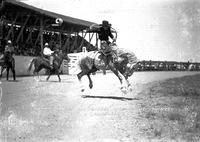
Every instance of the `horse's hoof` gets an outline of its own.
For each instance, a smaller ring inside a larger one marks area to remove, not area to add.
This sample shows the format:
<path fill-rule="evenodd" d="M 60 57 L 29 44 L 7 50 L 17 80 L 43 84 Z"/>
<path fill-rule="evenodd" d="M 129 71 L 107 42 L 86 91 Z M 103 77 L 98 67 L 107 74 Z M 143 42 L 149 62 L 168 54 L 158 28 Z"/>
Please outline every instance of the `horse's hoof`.
<path fill-rule="evenodd" d="M 132 87 L 129 87 L 129 91 L 132 92 L 133 91 Z"/>
<path fill-rule="evenodd" d="M 93 85 L 89 85 L 89 88 L 92 89 L 93 87 Z"/>
<path fill-rule="evenodd" d="M 121 91 L 126 94 L 128 92 L 126 87 L 121 87 Z"/>

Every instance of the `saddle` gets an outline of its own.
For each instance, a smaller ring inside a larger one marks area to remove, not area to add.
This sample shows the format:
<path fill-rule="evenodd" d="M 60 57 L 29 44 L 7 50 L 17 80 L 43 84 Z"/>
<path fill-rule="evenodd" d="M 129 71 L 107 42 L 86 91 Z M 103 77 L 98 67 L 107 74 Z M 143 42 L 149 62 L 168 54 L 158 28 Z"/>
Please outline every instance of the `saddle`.
<path fill-rule="evenodd" d="M 56 63 L 54 62 L 56 57 L 58 56 L 57 53 L 58 52 L 54 52 L 51 56 L 43 55 L 42 59 L 47 62 L 51 64 L 51 62 L 53 63 L 52 64 Z M 53 57 L 52 59 L 50 58 Z M 51 60 L 52 60 L 52 61 L 51 61 Z"/>
<path fill-rule="evenodd" d="M 43 55 L 42 59 L 48 62 L 49 62 L 50 58 L 49 56 L 45 55 Z"/>
<path fill-rule="evenodd" d="M 112 46 L 116 46 L 112 43 L 108 44 L 106 41 L 102 41 L 100 51 L 100 53 L 104 56 L 108 58 L 112 58 L 113 62 L 116 62 L 117 60 L 117 53 L 115 53 L 115 52 L 112 48 L 114 47 Z"/>

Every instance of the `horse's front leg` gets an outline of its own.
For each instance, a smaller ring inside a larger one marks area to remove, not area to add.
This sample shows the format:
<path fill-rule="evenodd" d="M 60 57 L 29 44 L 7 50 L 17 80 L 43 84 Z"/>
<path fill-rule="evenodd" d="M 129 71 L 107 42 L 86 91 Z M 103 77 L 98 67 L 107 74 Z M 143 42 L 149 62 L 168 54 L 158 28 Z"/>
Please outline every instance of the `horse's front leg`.
<path fill-rule="evenodd" d="M 82 70 L 81 72 L 77 74 L 78 79 L 80 84 L 81 90 L 81 92 L 84 92 L 85 90 L 83 83 L 82 85 L 82 80 L 81 79 L 86 73 L 85 74 Z"/>
<path fill-rule="evenodd" d="M 34 68 L 33 75 L 34 80 L 38 81 L 36 78 L 36 70 Z"/>
<path fill-rule="evenodd" d="M 87 74 L 89 81 L 89 88 L 92 89 L 93 87 L 93 83 L 91 79 L 90 74 Z"/>
<path fill-rule="evenodd" d="M 128 85 L 127 80 L 125 78 L 115 67 L 111 66 L 110 67 L 111 71 L 117 76 L 120 81 L 121 85 L 121 89 L 124 91 L 127 91 Z"/>
<path fill-rule="evenodd" d="M 49 71 L 49 74 L 47 78 L 45 79 L 48 81 L 52 73 L 53 72 Z"/>
<path fill-rule="evenodd" d="M 59 70 L 56 71 L 59 81 L 60 82 L 61 82 L 60 73 L 59 75 Z"/>
<path fill-rule="evenodd" d="M 60 83 L 61 81 L 61 79 L 59 73 L 57 74 L 59 81 Z"/>
<path fill-rule="evenodd" d="M 127 83 L 128 90 L 131 91 L 132 91 L 132 87 L 128 78 L 125 78 Z"/>
<path fill-rule="evenodd" d="M 5 68 L 3 65 L 1 69 L 0 80 L 1 80 L 3 72 L 6 68 Z"/>
<path fill-rule="evenodd" d="M 9 67 L 6 68 L 7 74 L 6 79 L 9 80 Z"/>

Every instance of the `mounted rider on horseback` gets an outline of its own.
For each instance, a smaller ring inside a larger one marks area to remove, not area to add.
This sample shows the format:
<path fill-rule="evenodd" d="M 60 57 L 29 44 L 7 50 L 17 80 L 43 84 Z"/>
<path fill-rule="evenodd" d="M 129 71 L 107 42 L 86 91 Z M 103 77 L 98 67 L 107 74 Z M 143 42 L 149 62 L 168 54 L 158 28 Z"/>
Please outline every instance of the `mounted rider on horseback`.
<path fill-rule="evenodd" d="M 12 58 L 12 57 L 14 53 L 14 46 L 13 48 L 12 43 L 10 39 L 9 41 L 8 39 L 7 44 L 5 47 L 4 53 L 4 57 L 3 58 L 5 62 Z"/>
<path fill-rule="evenodd" d="M 53 68 L 54 54 L 53 56 L 54 51 L 51 50 L 48 43 L 45 43 L 44 49 L 43 52 L 45 58 L 49 60 L 50 68 L 53 69 Z"/>
<path fill-rule="evenodd" d="M 116 37 L 115 39 L 111 31 L 111 24 L 109 24 L 109 22 L 105 20 L 104 21 L 103 19 L 102 24 L 98 25 L 98 28 L 96 28 L 90 27 L 90 31 L 89 29 L 88 32 L 94 32 L 98 33 L 98 34 L 100 41 L 100 51 L 104 56 L 105 54 L 106 60 L 106 67 L 110 62 L 114 63 L 115 58 L 116 60 L 116 55 L 113 51 L 111 47 L 111 42 L 109 41 L 109 37 L 113 40 L 112 43 L 116 42 Z"/>
<path fill-rule="evenodd" d="M 3 65 L 1 70 L 0 79 L 2 76 L 2 74 L 5 68 L 6 68 L 7 73 L 7 77 L 6 75 L 7 81 L 9 78 L 9 72 L 10 68 L 13 74 L 13 80 L 16 80 L 15 73 L 15 61 L 13 57 L 14 50 L 14 46 L 13 48 L 11 40 L 8 40 L 7 43 L 6 47 L 5 45 L 4 55 L 0 58 L 4 60 Z"/>

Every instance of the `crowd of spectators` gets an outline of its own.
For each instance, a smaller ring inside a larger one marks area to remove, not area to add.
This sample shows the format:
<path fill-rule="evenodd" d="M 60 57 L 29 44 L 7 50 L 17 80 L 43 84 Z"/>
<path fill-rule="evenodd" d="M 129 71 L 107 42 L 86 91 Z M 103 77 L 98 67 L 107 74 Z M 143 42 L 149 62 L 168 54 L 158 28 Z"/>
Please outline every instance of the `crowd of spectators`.
<path fill-rule="evenodd" d="M 57 33 L 44 32 L 43 36 L 43 40 L 44 44 L 47 42 L 52 50 L 61 49 L 65 52 L 69 53 L 80 52 L 82 51 L 82 48 L 79 48 L 85 46 L 85 48 L 86 46 L 88 51 L 95 50 L 95 47 L 82 37 L 78 35 L 79 36 L 65 35 L 61 35 L 61 43 L 60 40 L 60 35 Z M 38 33 L 39 32 L 35 32 L 32 36 L 31 40 L 28 40 L 28 43 L 27 40 L 29 34 L 24 33 L 23 38 L 23 40 L 19 40 L 17 43 L 16 40 L 16 36 L 14 36 L 15 38 L 11 39 L 13 45 L 15 50 L 15 55 L 32 56 L 39 56 L 41 53 L 41 48 L 40 41 L 37 39 Z M 0 52 L 3 52 L 6 42 L 6 40 L 2 39 L 0 43 L 1 48 Z M 19 35 L 17 34 L 19 33 L 15 32 L 16 35 Z M 37 42 L 34 41 L 38 40 Z"/>

